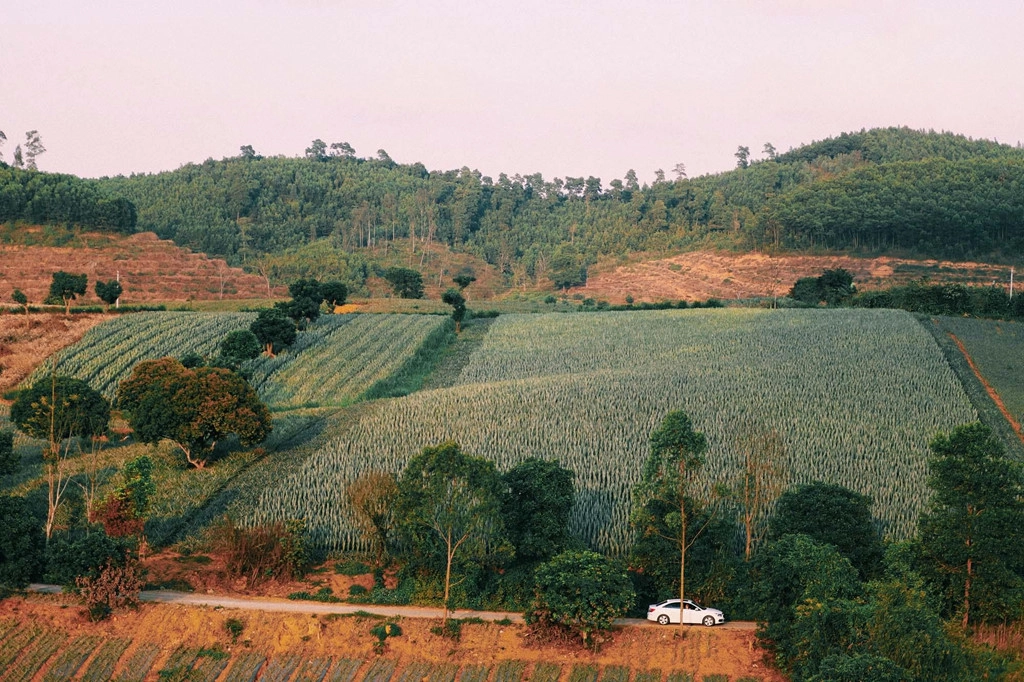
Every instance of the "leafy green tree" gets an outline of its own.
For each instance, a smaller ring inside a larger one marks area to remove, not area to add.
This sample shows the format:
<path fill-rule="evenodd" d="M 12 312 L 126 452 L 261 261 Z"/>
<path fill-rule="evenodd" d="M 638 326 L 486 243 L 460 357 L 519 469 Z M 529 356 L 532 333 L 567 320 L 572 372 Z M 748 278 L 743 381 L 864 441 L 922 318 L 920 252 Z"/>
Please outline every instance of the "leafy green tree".
<path fill-rule="evenodd" d="M 332 312 L 334 311 L 335 307 L 344 305 L 348 295 L 348 288 L 344 282 L 333 280 L 322 283 L 320 289 L 320 293 Z"/>
<path fill-rule="evenodd" d="M 122 537 L 132 535 L 141 536 L 144 529 L 144 520 L 147 514 L 150 500 L 157 490 L 152 479 L 153 465 L 152 461 L 146 454 L 125 462 L 121 475 L 122 481 L 104 500 L 100 514 L 106 533 L 113 537 Z"/>
<path fill-rule="evenodd" d="M 704 527 L 693 530 L 690 525 L 688 498 L 700 468 L 704 465 L 707 442 L 704 434 L 694 430 L 692 422 L 685 412 L 679 410 L 668 413 L 650 436 L 650 453 L 644 465 L 640 481 L 634 492 L 635 505 L 631 520 L 642 536 L 657 534 L 679 548 L 679 598 L 685 600 L 686 556 L 687 550 Z M 680 630 L 684 626 L 680 618 Z"/>
<path fill-rule="evenodd" d="M 347 142 L 335 142 L 330 145 L 331 152 L 331 156 L 339 157 L 347 159 L 351 159 L 355 157 L 356 152 L 352 145 Z"/>
<path fill-rule="evenodd" d="M 0 497 L 0 587 L 18 589 L 26 587 L 33 579 L 37 578 L 42 569 L 44 560 L 45 537 L 24 498 L 4 495 Z"/>
<path fill-rule="evenodd" d="M 20 466 L 20 457 L 16 453 L 13 446 L 13 432 L 9 431 L 0 431 L 0 476 L 11 474 L 16 472 Z"/>
<path fill-rule="evenodd" d="M 240 365 L 244 361 L 253 359 L 259 356 L 263 347 L 256 335 L 251 330 L 235 330 L 227 334 L 220 344 L 220 352 L 222 357 L 226 358 L 229 362 Z"/>
<path fill-rule="evenodd" d="M 452 317 L 456 327 L 456 333 L 461 332 L 461 323 L 465 316 L 466 312 L 466 302 L 464 296 L 456 288 L 448 288 L 442 295 L 442 302 L 453 307 Z"/>
<path fill-rule="evenodd" d="M 458 286 L 460 290 L 463 290 L 471 284 L 477 279 L 474 272 L 468 269 L 459 273 L 453 278 L 453 282 Z"/>
<path fill-rule="evenodd" d="M 73 589 L 77 578 L 87 577 L 94 579 L 99 577 L 106 565 L 123 566 L 134 558 L 135 543 L 133 539 L 112 537 L 103 532 L 91 532 L 80 537 L 58 536 L 48 545 L 46 553 L 46 569 L 43 578 L 46 582 L 60 585 Z"/>
<path fill-rule="evenodd" d="M 132 375 L 118 386 L 118 404 L 127 414 L 129 424 L 141 442 L 156 443 L 164 439 L 170 440 L 180 449 L 189 465 L 200 468 L 205 466 L 218 441 L 231 434 L 237 435 L 241 444 L 247 447 L 263 441 L 270 434 L 272 427 L 270 413 L 251 386 L 240 376 L 228 370 L 208 367 L 188 369 L 172 357 L 140 362 L 133 368 Z"/>
<path fill-rule="evenodd" d="M 320 306 L 324 299 L 320 283 L 315 279 L 300 279 L 289 284 L 289 290 L 292 300 L 284 304 L 275 304 L 298 324 L 308 321 L 312 321 L 318 318 L 320 313 Z"/>
<path fill-rule="evenodd" d="M 754 616 L 760 623 L 757 636 L 762 646 L 772 653 L 778 665 L 791 674 L 794 680 L 812 679 L 822 661 L 833 655 L 844 655 L 850 648 L 862 642 L 862 625 L 867 616 L 863 602 L 863 587 L 858 579 L 856 569 L 833 546 L 817 542 L 805 535 L 786 535 L 760 549 L 751 563 L 750 600 L 754 607 Z"/>
<path fill-rule="evenodd" d="M 11 298 L 19 305 L 23 307 L 26 315 L 28 315 L 29 311 L 29 302 L 27 296 L 19 289 L 15 289 L 12 293 Z"/>
<path fill-rule="evenodd" d="M 106 430 L 110 414 L 110 407 L 106 398 L 79 379 L 58 376 L 52 371 L 50 376 L 39 380 L 30 388 L 20 391 L 11 407 L 11 419 L 20 430 L 33 437 L 47 440 L 48 446 L 44 453 L 45 472 L 48 492 L 48 512 L 45 529 L 47 541 L 51 538 L 56 517 L 71 479 L 67 461 L 71 455 L 74 442 L 79 439 L 99 436 Z"/>
<path fill-rule="evenodd" d="M 65 306 L 65 314 L 69 316 L 71 301 L 75 300 L 77 296 L 85 296 L 88 278 L 86 274 L 75 275 L 62 271 L 58 271 L 53 274 L 48 296 L 48 301 L 62 300 Z"/>
<path fill-rule="evenodd" d="M 123 288 L 119 281 L 115 279 L 107 282 L 97 281 L 94 288 L 97 296 L 104 302 L 107 311 L 109 311 L 109 307 L 117 302 L 123 292 Z"/>
<path fill-rule="evenodd" d="M 872 499 L 837 484 L 815 482 L 797 486 L 785 492 L 779 497 L 774 515 L 770 522 L 768 534 L 770 539 L 776 540 L 788 534 L 804 534 L 818 542 L 834 546 L 855 567 L 862 578 L 870 578 L 877 575 L 883 554 L 881 539 L 874 525 L 871 511 Z"/>
<path fill-rule="evenodd" d="M 560 466 L 558 462 L 530 458 L 518 464 L 502 476 L 504 487 L 502 498 L 502 514 L 509 539 L 515 548 L 517 563 L 527 563 L 545 561 L 564 550 L 569 540 L 567 531 L 570 513 L 574 502 L 574 473 Z"/>
<path fill-rule="evenodd" d="M 918 679 L 889 659 L 871 654 L 835 654 L 827 657 L 823 660 L 817 673 L 808 678 L 808 682 L 864 682 L 868 680 L 872 682 L 914 682 Z"/>
<path fill-rule="evenodd" d="M 257 338 L 262 345 L 267 356 L 274 357 L 276 352 L 294 343 L 296 336 L 296 330 L 294 321 L 278 308 L 259 310 L 257 318 L 250 326 L 250 330 Z"/>
<path fill-rule="evenodd" d="M 410 459 L 398 482 L 398 494 L 395 509 L 401 546 L 412 563 L 431 570 L 442 570 L 444 578 L 444 626 L 447 626 L 454 572 L 469 561 L 486 559 L 507 551 L 500 508 L 501 481 L 492 461 L 464 454 L 456 442 L 449 441 L 434 447 L 427 447 Z"/>
<path fill-rule="evenodd" d="M 422 274 L 417 271 L 412 269 L 400 267 L 390 267 L 384 273 L 384 277 L 392 286 L 395 295 L 401 298 L 412 299 L 421 299 L 424 294 Z"/>
<path fill-rule="evenodd" d="M 847 302 L 856 292 L 856 288 L 853 284 L 853 274 L 842 268 L 825 270 L 818 280 L 820 290 L 823 298 L 828 305 L 837 305 Z"/>
<path fill-rule="evenodd" d="M 594 639 L 595 634 L 610 630 L 614 619 L 624 615 L 633 602 L 634 597 L 632 587 L 624 567 L 618 562 L 591 551 L 584 550 L 562 552 L 537 568 L 535 575 L 536 585 L 535 598 L 525 616 L 527 623 L 564 628 L 581 637 L 584 644 L 599 644 Z"/>
<path fill-rule="evenodd" d="M 734 155 L 737 159 L 737 168 L 741 169 L 745 169 L 749 167 L 749 161 L 750 151 L 749 147 L 740 145 L 737 149 L 736 153 Z"/>
<path fill-rule="evenodd" d="M 312 141 L 311 146 L 305 149 L 305 155 L 307 159 L 319 161 L 323 161 L 327 159 L 327 144 L 319 138 Z"/>
<path fill-rule="evenodd" d="M 823 298 L 818 277 L 805 277 L 797 280 L 794 284 L 789 293 L 789 297 L 797 301 L 810 305 L 817 305 Z"/>
<path fill-rule="evenodd" d="M 939 434 L 931 444 L 932 456 L 929 461 L 929 480 L 932 496 L 926 512 L 918 519 L 923 572 L 936 586 L 943 599 L 943 610 L 948 615 L 958 615 L 964 630 L 971 622 L 1003 621 L 1009 614 L 1018 613 L 1024 593 L 1024 544 L 1015 540 L 1024 524 L 1024 485 L 1019 464 L 1007 457 L 1001 444 L 986 425 L 975 423 L 958 427 L 949 434 Z"/>
<path fill-rule="evenodd" d="M 576 249 L 567 245 L 557 247 L 550 261 L 548 274 L 556 288 L 565 290 L 575 286 L 579 286 L 586 283 L 587 277 L 587 269 L 582 258 Z"/>

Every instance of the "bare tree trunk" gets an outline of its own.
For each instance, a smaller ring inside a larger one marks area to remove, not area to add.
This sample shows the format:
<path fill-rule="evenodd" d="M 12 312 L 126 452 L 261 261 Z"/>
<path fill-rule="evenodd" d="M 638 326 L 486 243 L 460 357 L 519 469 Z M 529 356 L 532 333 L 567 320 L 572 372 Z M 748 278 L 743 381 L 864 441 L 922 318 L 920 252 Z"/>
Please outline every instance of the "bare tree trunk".
<path fill-rule="evenodd" d="M 442 632 L 447 632 L 447 623 L 449 619 L 449 606 L 450 590 L 451 572 L 454 550 L 452 546 L 452 539 L 450 533 L 445 539 L 447 550 L 447 556 L 445 582 L 444 597 L 444 613 L 442 625 Z"/>
<path fill-rule="evenodd" d="M 969 622 L 970 602 L 970 595 L 972 583 L 973 565 L 973 560 L 969 558 L 967 562 L 967 574 L 965 584 L 963 607 L 962 628 L 965 632 L 967 630 Z M 967 544 L 971 544 L 969 540 Z"/>

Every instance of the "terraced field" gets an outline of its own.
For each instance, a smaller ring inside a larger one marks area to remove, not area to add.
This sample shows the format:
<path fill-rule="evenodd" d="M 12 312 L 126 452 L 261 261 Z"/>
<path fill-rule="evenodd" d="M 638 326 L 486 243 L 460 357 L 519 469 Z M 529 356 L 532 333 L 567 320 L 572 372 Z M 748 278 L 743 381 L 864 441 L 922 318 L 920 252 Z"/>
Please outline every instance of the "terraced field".
<path fill-rule="evenodd" d="M 648 434 L 669 410 L 684 408 L 710 440 L 706 485 L 736 475 L 739 461 L 735 446 L 738 436 L 774 428 L 784 439 L 788 477 L 795 482 L 821 480 L 840 483 L 872 496 L 886 533 L 898 539 L 910 535 L 925 499 L 927 445 L 935 433 L 978 418 L 932 337 L 908 314 L 896 311 L 810 310 L 689 310 L 577 315 L 504 316 L 498 319 L 453 386 L 379 403 L 344 435 L 325 444 L 296 472 L 265 492 L 249 518 L 255 522 L 305 516 L 314 542 L 326 549 L 364 549 L 347 516 L 343 494 L 346 482 L 368 470 L 398 471 L 421 447 L 454 438 L 469 452 L 492 458 L 504 470 L 532 455 L 557 460 L 577 473 L 578 500 L 570 523 L 575 532 L 604 551 L 619 554 L 629 545 L 628 516 L 632 490 L 648 452 Z"/>

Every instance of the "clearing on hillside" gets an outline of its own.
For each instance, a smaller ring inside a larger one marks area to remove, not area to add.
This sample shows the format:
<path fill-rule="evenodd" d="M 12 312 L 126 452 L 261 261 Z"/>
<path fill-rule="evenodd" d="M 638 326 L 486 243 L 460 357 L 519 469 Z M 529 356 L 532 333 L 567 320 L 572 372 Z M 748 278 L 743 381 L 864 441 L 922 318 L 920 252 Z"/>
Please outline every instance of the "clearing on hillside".
<path fill-rule="evenodd" d="M 252 299 L 284 295 L 283 288 L 271 289 L 263 278 L 229 266 L 222 259 L 212 259 L 201 253 L 194 253 L 148 232 L 124 237 L 107 233 L 78 233 L 66 247 L 0 243 L 0 302 L 7 303 L 14 288 L 22 289 L 32 304 L 41 304 L 48 292 L 52 273 L 61 270 L 89 275 L 87 292 L 80 303 L 97 305 L 101 303 L 94 291 L 95 281 L 119 278 L 124 288 L 122 303 L 133 304 L 142 302 L 229 299 Z M 22 228 L 24 232 L 41 232 L 46 228 Z"/>
<path fill-rule="evenodd" d="M 257 522 L 306 517 L 313 542 L 326 550 L 365 550 L 345 511 L 344 484 L 368 470 L 399 471 L 421 448 L 454 438 L 468 452 L 493 459 L 502 471 L 531 456 L 557 460 L 577 473 L 577 501 L 570 527 L 584 539 L 604 551 L 618 555 L 628 548 L 631 492 L 648 452 L 649 433 L 669 410 L 684 408 L 709 439 L 707 485 L 737 474 L 739 459 L 734 447 L 738 437 L 776 428 L 785 443 L 788 474 L 793 482 L 824 481 L 840 483 L 872 496 L 886 534 L 899 539 L 910 535 L 926 498 L 926 447 L 935 434 L 978 417 L 931 335 L 907 312 L 875 310 L 778 310 L 727 309 L 500 317 L 462 371 L 456 385 L 374 404 L 346 434 L 324 444 L 300 469 L 265 492 L 249 518 Z"/>
<path fill-rule="evenodd" d="M 988 285 L 994 281 L 1006 282 L 1010 267 L 973 262 L 915 261 L 888 257 L 864 258 L 837 256 L 769 255 L 761 253 L 738 253 L 697 251 L 665 258 L 609 268 L 597 266 L 584 287 L 572 291 L 586 296 L 621 304 L 628 294 L 638 301 L 767 298 L 785 296 L 799 277 L 819 276 L 826 269 L 843 268 L 851 272 L 859 289 L 875 289 L 903 284 L 926 277 L 934 282 Z"/>

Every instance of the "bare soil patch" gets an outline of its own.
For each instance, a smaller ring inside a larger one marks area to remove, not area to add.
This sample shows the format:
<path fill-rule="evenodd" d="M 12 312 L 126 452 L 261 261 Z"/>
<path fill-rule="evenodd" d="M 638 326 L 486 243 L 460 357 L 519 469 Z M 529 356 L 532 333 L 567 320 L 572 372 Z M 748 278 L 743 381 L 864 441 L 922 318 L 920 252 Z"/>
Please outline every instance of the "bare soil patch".
<path fill-rule="evenodd" d="M 125 237 L 103 234 L 82 234 L 77 239 L 86 245 L 58 247 L 0 244 L 0 303 L 10 303 L 13 290 L 17 288 L 25 293 L 32 304 L 40 304 L 48 294 L 52 273 L 59 270 L 88 276 L 87 295 L 79 301 L 84 304 L 101 304 L 94 291 L 95 281 L 119 278 L 123 287 L 122 304 L 173 301 L 258 298 L 286 293 L 283 288 L 271 289 L 263 278 L 229 266 L 225 261 L 189 251 L 168 240 L 160 240 L 154 233 L 140 233 Z"/>
<path fill-rule="evenodd" d="M 624 265 L 598 265 L 593 269 L 586 285 L 570 292 L 621 304 L 629 294 L 636 301 L 731 299 L 784 296 L 799 277 L 820 276 L 824 269 L 843 268 L 853 273 L 858 290 L 869 290 L 901 284 L 925 278 L 933 282 L 985 285 L 1008 280 L 1009 267 L 982 263 L 926 260 L 918 261 L 886 257 L 860 258 L 849 256 L 833 256 L 769 255 L 761 253 L 736 253 L 698 251 Z"/>
<path fill-rule="evenodd" d="M 77 314 L 67 318 L 62 314 L 34 313 L 27 315 L 21 313 L 5 312 L 0 315 L 0 396 L 16 387 L 40 363 L 55 352 L 81 339 L 87 331 L 109 317 L 98 314 Z"/>

